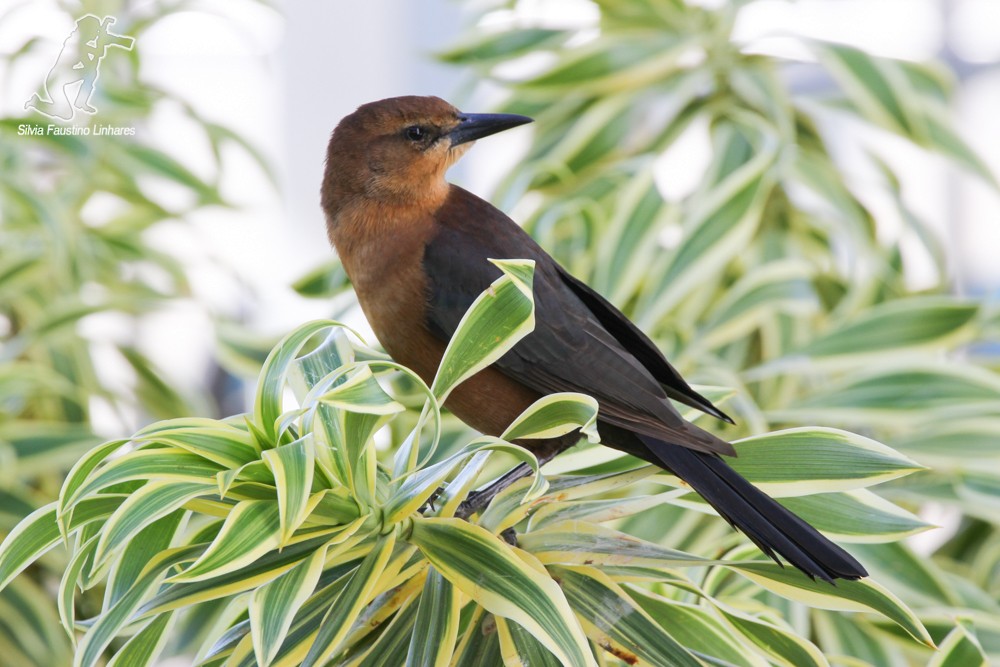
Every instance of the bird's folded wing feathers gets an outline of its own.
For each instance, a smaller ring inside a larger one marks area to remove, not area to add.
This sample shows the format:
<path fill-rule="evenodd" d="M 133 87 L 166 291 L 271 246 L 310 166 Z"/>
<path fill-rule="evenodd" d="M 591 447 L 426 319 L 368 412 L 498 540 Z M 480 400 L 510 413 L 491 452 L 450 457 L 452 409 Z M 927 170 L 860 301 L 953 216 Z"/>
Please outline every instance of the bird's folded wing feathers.
<path fill-rule="evenodd" d="M 472 301 L 501 274 L 487 259 L 535 259 L 534 297 L 536 304 L 536 329 L 494 364 L 495 368 L 542 394 L 570 391 L 592 395 L 600 404 L 600 420 L 640 433 L 699 450 L 733 455 L 732 445 L 684 421 L 668 399 L 665 390 L 638 356 L 622 345 L 564 279 L 562 270 L 527 234 L 504 216 L 502 223 L 487 227 L 473 223 L 460 227 L 443 227 L 426 248 L 423 263 L 429 282 L 427 324 L 430 331 L 443 340 L 449 340 Z M 641 349 L 651 342 L 637 338 L 629 341 L 629 347 Z M 655 349 L 640 356 L 660 355 Z M 608 305 L 620 319 L 625 317 Z"/>

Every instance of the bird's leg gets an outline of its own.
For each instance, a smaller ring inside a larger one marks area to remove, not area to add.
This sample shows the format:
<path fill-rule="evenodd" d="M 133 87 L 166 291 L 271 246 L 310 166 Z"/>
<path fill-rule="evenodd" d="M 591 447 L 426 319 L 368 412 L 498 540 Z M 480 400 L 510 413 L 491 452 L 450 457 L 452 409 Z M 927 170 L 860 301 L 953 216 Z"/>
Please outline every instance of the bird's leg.
<path fill-rule="evenodd" d="M 488 486 L 471 493 L 456 511 L 456 517 L 465 519 L 484 508 L 501 492 L 517 481 L 531 475 L 533 468 L 526 463 L 522 463 L 503 475 Z M 566 435 L 541 441 L 530 441 L 530 449 L 537 459 L 539 468 L 562 452 L 576 444 L 580 437 L 578 430 Z"/>

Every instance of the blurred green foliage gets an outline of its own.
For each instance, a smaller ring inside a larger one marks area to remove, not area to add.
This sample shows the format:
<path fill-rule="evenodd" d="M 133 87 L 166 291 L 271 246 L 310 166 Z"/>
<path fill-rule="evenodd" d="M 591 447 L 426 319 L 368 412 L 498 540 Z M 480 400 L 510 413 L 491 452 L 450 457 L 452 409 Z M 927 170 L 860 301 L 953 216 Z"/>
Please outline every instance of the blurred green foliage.
<path fill-rule="evenodd" d="M 94 116 L 78 112 L 72 123 L 51 119 L 30 110 L 0 119 L 0 458 L 0 534 L 7 534 L 19 519 L 55 497 L 65 472 L 84 453 L 110 433 L 135 428 L 137 421 L 192 414 L 192 397 L 175 387 L 140 349 L 137 337 L 143 318 L 179 298 L 191 298 L 185 264 L 152 243 L 148 231 L 165 223 L 182 223 L 191 212 L 228 205 L 219 192 L 220 153 L 227 144 L 239 145 L 264 167 L 262 159 L 246 139 L 202 117 L 192 105 L 145 79 L 141 46 L 144 35 L 167 15 L 195 5 L 186 2 L 152 3 L 139 8 L 123 0 L 52 3 L 49 9 L 67 16 L 67 26 L 84 14 L 115 17 L 113 32 L 134 37 L 140 49 L 110 49 L 100 66 L 100 76 L 90 103 L 99 110 Z M 0 650 L 5 666 L 68 664 L 69 641 L 59 626 L 48 590 L 66 566 L 65 556 L 51 555 L 0 595 Z M 179 161 L 169 142 L 149 130 L 152 116 L 167 107 L 180 110 L 203 135 L 217 161 L 207 181 Z M 23 44 L 8 43 L 1 64 L 8 79 L 31 68 L 40 85 L 45 73 L 30 56 L 45 53 L 48 68 L 60 45 L 26 33 Z M 57 128 L 111 126 L 134 128 L 134 135 L 66 135 L 47 131 L 50 123 Z M 88 337 L 83 326 L 94 315 L 103 316 L 108 338 Z M 80 601 L 82 615 L 91 616 L 101 605 L 99 592 Z M 22 3 L 12 3 L 0 10 L 0 20 L 23 9 Z M 102 436 L 94 433 L 94 406 L 104 417 Z M 198 411 L 205 411 L 204 397 L 199 397 Z M 124 369 L 111 374 L 105 366 Z"/>

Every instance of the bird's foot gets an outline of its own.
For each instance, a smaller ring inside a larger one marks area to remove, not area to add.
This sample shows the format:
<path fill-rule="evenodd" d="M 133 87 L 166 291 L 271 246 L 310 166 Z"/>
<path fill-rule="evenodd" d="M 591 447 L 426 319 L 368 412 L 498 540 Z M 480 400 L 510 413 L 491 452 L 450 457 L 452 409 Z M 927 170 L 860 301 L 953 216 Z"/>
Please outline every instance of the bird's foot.
<path fill-rule="evenodd" d="M 427 509 L 431 510 L 432 512 L 436 511 L 435 503 L 444 491 L 444 487 L 438 487 L 431 495 L 420 509 L 419 511 L 421 514 Z"/>
<path fill-rule="evenodd" d="M 513 528 L 508 528 L 500 533 L 500 537 L 506 542 L 512 546 L 517 546 L 517 534 Z"/>

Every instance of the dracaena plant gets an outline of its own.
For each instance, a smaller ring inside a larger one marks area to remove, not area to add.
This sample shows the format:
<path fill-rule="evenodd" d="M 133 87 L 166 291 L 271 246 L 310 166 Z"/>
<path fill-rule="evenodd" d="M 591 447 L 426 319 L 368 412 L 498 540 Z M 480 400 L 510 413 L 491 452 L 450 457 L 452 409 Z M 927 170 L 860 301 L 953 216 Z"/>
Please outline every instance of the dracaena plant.
<path fill-rule="evenodd" d="M 224 420 L 176 419 L 149 425 L 128 440 L 106 442 L 83 457 L 71 471 L 57 500 L 31 514 L 0 546 L 0 585 L 5 585 L 45 552 L 64 544 L 71 554 L 58 594 L 61 624 L 76 643 L 75 666 L 91 667 L 117 637 L 124 641 L 110 665 L 154 665 L 180 618 L 199 615 L 205 606 L 224 608 L 193 661 L 199 665 L 551 665 L 594 666 L 615 661 L 651 665 L 826 665 L 826 660 L 811 638 L 781 616 L 790 599 L 821 609 L 850 609 L 852 614 L 826 612 L 831 623 L 851 623 L 858 615 L 891 624 L 915 646 L 932 644 L 926 629 L 904 603 L 873 579 L 826 584 L 772 562 L 729 532 L 680 550 L 623 532 L 624 520 L 664 503 L 710 513 L 675 477 L 616 451 L 613 471 L 534 475 L 507 488 L 485 507 L 471 512 L 463 505 L 471 490 L 490 479 L 489 460 L 500 454 L 536 466 L 533 455 L 510 441 L 579 431 L 583 440 L 596 441 L 596 401 L 580 394 L 557 394 L 538 400 L 500 438 L 480 437 L 449 453 L 435 450 L 441 429 L 441 403 L 455 385 L 495 360 L 533 330 L 532 261 L 496 261 L 503 274 L 470 308 L 451 342 L 432 386 L 371 349 L 335 321 L 311 322 L 288 334 L 269 355 L 260 376 L 252 413 Z M 890 543 L 922 527 L 920 520 L 865 489 L 920 468 L 887 446 L 845 431 L 801 428 L 751 436 L 736 443 L 739 470 L 815 525 L 848 542 Z M 77 618 L 72 601 L 77 590 L 105 587 L 103 607 L 93 618 Z M 402 374 L 418 389 L 419 404 L 408 410 L 387 381 Z M 415 415 L 401 441 L 379 444 L 384 425 Z M 709 387 L 704 390 L 720 400 L 728 391 Z"/>
<path fill-rule="evenodd" d="M 759 607 L 757 614 L 778 614 L 808 630 L 824 652 L 858 665 L 984 664 L 1000 660 L 1000 453 L 1000 380 L 994 359 L 980 354 L 975 342 L 996 342 L 999 322 L 995 308 L 955 294 L 946 246 L 927 220 L 907 203 L 906 187 L 920 187 L 896 171 L 887 148 L 903 142 L 943 157 L 996 191 L 996 178 L 964 141 L 951 120 L 952 75 L 941 65 L 878 57 L 854 47 L 781 33 L 786 40 L 798 40 L 800 58 L 770 55 L 765 44 L 735 40 L 732 28 L 752 2 L 732 1 L 705 8 L 677 0 L 595 0 L 593 18 L 568 27 L 516 14 L 517 2 L 496 2 L 489 10 L 501 10 L 441 56 L 509 95 L 497 110 L 535 117 L 533 142 L 492 199 L 518 215 L 545 248 L 642 326 L 687 376 L 734 389 L 728 408 L 740 426 L 724 431 L 729 437 L 812 424 L 835 425 L 880 439 L 929 469 L 862 494 L 869 506 L 891 499 L 916 513 L 945 511 L 949 519 L 937 546 L 916 551 L 906 541 L 854 544 L 851 552 L 916 611 L 942 649 L 934 655 L 897 641 L 900 633 L 869 616 L 844 623 L 838 617 L 779 606 Z M 664 505 L 628 519 L 626 528 L 654 542 L 688 545 L 717 537 L 710 524 L 690 512 Z M 700 137 L 712 157 L 692 192 L 673 192 L 658 170 L 679 140 Z M 880 195 L 900 232 L 890 232 L 866 203 Z M 595 449 L 576 458 L 594 474 L 609 469 Z M 910 288 L 923 257 L 922 289 Z M 870 519 L 860 506 L 854 516 L 859 527 Z M 821 84 L 798 88 L 804 74 Z M 788 499 L 796 506 L 824 496 Z"/>

